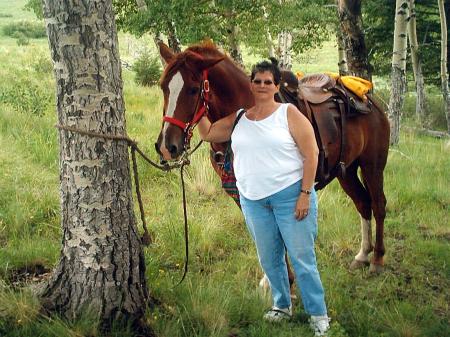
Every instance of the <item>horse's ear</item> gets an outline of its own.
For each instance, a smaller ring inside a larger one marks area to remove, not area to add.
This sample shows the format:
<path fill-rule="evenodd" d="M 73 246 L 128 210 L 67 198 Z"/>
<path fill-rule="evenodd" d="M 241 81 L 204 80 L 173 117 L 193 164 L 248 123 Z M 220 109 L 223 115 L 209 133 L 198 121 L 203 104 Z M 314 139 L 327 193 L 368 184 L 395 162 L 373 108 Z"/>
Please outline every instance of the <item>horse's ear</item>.
<path fill-rule="evenodd" d="M 223 60 L 226 57 L 220 56 L 217 57 L 213 57 L 203 58 L 196 57 L 192 58 L 189 60 L 195 67 L 197 69 L 201 71 L 208 69 L 212 67 Z"/>
<path fill-rule="evenodd" d="M 158 43 L 159 49 L 159 51 L 161 56 L 167 64 L 171 62 L 174 58 L 175 57 L 175 53 L 165 44 L 161 41 Z"/>

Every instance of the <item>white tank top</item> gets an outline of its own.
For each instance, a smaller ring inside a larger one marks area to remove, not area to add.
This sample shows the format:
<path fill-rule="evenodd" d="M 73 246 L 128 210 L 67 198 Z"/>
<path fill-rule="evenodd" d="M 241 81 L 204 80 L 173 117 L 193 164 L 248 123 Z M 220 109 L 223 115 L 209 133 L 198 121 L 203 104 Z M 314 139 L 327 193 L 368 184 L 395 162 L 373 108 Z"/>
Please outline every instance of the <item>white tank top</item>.
<path fill-rule="evenodd" d="M 281 104 L 279 108 L 263 120 L 257 121 L 251 121 L 244 114 L 236 126 L 232 134 L 233 165 L 239 191 L 245 198 L 252 200 L 258 200 L 276 193 L 298 181 L 303 177 L 303 158 L 288 128 L 287 113 L 288 104 Z"/>

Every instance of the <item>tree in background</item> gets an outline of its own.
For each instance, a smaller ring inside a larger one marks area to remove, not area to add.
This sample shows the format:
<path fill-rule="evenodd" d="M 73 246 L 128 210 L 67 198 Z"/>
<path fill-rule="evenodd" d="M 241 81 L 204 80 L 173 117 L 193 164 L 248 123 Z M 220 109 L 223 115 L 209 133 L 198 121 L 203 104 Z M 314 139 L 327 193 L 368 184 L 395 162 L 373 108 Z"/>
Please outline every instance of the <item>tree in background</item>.
<path fill-rule="evenodd" d="M 384 76 L 390 74 L 391 70 L 392 48 L 392 44 L 394 25 L 395 1 L 389 0 L 365 0 L 362 7 L 365 27 L 366 40 L 370 64 L 373 66 L 372 70 L 375 75 Z M 438 4 L 435 0 L 422 0 L 415 3 L 417 38 L 419 42 L 423 76 L 427 84 L 440 85 L 440 66 L 437 61 L 440 57 L 440 47 L 441 33 Z M 447 17 L 450 15 L 450 2 L 448 1 L 444 4 Z M 448 56 L 449 50 L 447 50 L 447 69 L 448 67 Z M 449 27 L 446 28 L 448 33 Z M 409 63 L 410 59 L 406 61 Z"/>
<path fill-rule="evenodd" d="M 411 58 L 416 90 L 417 95 L 416 102 L 416 115 L 419 122 L 424 127 L 426 123 L 426 112 L 425 107 L 426 99 L 425 90 L 424 79 L 422 71 L 422 61 L 421 56 L 419 52 L 419 46 L 417 36 L 416 21 L 415 0 L 409 0 L 409 19 L 407 20 L 407 24 L 408 38 L 410 46 Z"/>
<path fill-rule="evenodd" d="M 338 26 L 336 32 L 336 37 L 338 49 L 338 60 L 339 74 L 342 76 L 349 75 L 349 72 L 348 65 L 346 57 L 345 44 L 344 40 L 343 35 Z"/>
<path fill-rule="evenodd" d="M 147 11 L 139 11 L 135 0 L 113 0 L 117 13 L 117 20 L 119 28 L 139 36 L 146 33 L 168 35 L 167 22 L 167 16 L 172 20 L 177 30 L 177 35 L 182 45 L 189 45 L 210 38 L 241 63 L 239 49 L 241 42 L 245 40 L 245 45 L 253 53 L 260 56 L 267 57 L 272 44 L 268 42 L 268 38 L 277 37 L 284 31 L 289 32 L 292 37 L 292 43 L 290 51 L 294 56 L 309 48 L 318 46 L 329 38 L 328 26 L 332 11 L 327 5 L 329 0 L 323 0 L 312 2 L 304 0 L 295 1 L 291 0 L 256 0 L 248 1 L 232 0 L 228 1 L 220 0 L 202 0 L 146 1 Z M 280 56 L 280 50 L 276 56 Z"/>
<path fill-rule="evenodd" d="M 408 4 L 408 0 L 396 0 L 395 21 L 392 61 L 391 86 L 391 93 L 389 103 L 389 115 L 391 131 L 390 138 L 391 144 L 398 144 L 399 140 L 400 123 L 402 110 L 406 91 L 406 67 L 407 45 L 407 20 L 409 13 Z"/>
<path fill-rule="evenodd" d="M 444 105 L 444 112 L 446 117 L 447 123 L 447 131 L 450 135 L 450 96 L 448 80 L 448 75 L 447 58 L 448 54 L 447 49 L 447 26 L 446 15 L 444 7 L 444 0 L 438 0 L 439 10 L 440 15 L 441 33 L 441 73 L 441 83 Z"/>
<path fill-rule="evenodd" d="M 133 209 L 127 142 L 87 136 L 74 131 L 60 130 L 60 188 L 63 236 L 60 260 L 41 296 L 43 305 L 48 311 L 55 311 L 71 320 L 87 313 L 108 327 L 113 320 L 135 323 L 139 322 L 146 309 L 148 296 L 145 274 L 145 261 Z M 126 135 L 125 109 L 122 91 L 122 81 L 116 29 L 111 0 L 94 0 L 87 2 L 80 0 L 45 0 L 43 15 L 46 21 L 51 55 L 54 63 L 56 83 L 58 122 L 61 126 L 74 128 L 88 132 L 112 135 Z"/>
<path fill-rule="evenodd" d="M 348 71 L 352 75 L 364 78 L 370 80 L 372 76 L 368 58 L 363 28 L 361 10 L 361 0 L 338 0 L 338 9 L 340 22 L 340 26 L 342 31 L 342 37 L 344 41 Z"/>

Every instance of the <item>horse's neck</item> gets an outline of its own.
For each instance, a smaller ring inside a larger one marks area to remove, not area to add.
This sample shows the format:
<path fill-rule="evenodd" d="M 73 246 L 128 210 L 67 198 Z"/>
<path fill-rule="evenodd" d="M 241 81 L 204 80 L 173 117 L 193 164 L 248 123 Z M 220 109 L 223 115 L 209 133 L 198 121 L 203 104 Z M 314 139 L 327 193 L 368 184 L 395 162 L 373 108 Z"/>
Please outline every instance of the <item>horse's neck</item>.
<path fill-rule="evenodd" d="M 214 70 L 210 74 L 210 84 L 212 92 L 213 93 L 210 105 L 210 119 L 213 122 L 237 111 L 239 108 L 250 108 L 253 104 L 253 96 L 250 90 L 249 81 L 247 76 L 233 64 L 229 64 L 225 63 L 219 67 L 215 67 Z"/>

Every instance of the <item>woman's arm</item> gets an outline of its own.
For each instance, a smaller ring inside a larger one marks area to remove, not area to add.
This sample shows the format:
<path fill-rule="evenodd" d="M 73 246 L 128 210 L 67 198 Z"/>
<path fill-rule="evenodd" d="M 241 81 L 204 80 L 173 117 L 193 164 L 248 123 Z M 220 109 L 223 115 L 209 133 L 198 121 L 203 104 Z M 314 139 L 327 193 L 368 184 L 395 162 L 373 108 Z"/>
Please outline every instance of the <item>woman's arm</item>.
<path fill-rule="evenodd" d="M 208 142 L 217 142 L 215 143 L 225 142 L 229 140 L 231 135 L 232 128 L 237 115 L 233 113 L 213 123 L 210 122 L 206 116 L 202 117 L 197 125 L 201 139 Z"/>
<path fill-rule="evenodd" d="M 288 126 L 291 134 L 298 147 L 301 154 L 304 158 L 303 167 L 302 190 L 310 191 L 313 187 L 315 178 L 318 161 L 318 155 L 319 151 L 317 145 L 313 129 L 311 124 L 307 118 L 294 106 L 290 104 L 288 107 L 287 119 L 288 117 Z M 309 194 L 304 193 L 300 193 L 299 199 L 297 203 L 296 216 L 299 219 L 305 217 L 309 208 Z"/>

